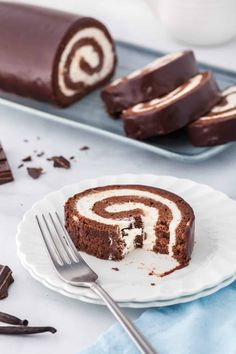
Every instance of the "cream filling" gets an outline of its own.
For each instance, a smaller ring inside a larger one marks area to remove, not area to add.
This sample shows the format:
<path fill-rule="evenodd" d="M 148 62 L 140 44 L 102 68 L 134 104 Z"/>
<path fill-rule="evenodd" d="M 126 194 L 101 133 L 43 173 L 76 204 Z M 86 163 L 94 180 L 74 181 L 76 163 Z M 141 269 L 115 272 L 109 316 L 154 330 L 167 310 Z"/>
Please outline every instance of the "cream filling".
<path fill-rule="evenodd" d="M 228 117 L 232 115 L 236 114 L 236 87 L 234 86 L 235 87 L 231 87 L 222 92 L 222 96 L 224 97 L 227 102 L 227 104 L 222 106 L 223 105 L 216 105 L 211 111 L 211 113 L 216 113 L 212 115 L 202 117 L 198 120 L 202 121 L 215 119 L 221 118 Z"/>
<path fill-rule="evenodd" d="M 170 103 L 171 101 L 179 99 L 187 93 L 192 91 L 193 90 L 201 83 L 203 76 L 204 75 L 200 74 L 189 80 L 188 84 L 184 85 L 182 90 L 182 86 L 180 86 L 168 94 L 164 96 L 161 98 L 157 98 L 145 103 L 140 103 L 132 107 L 131 109 L 127 110 L 127 111 L 131 110 L 131 111 L 136 113 L 140 112 L 149 111 L 153 110 L 155 107 L 159 107 L 158 108 Z"/>
<path fill-rule="evenodd" d="M 123 219 L 108 219 L 96 214 L 92 209 L 95 203 L 109 197 L 124 196 L 134 196 L 150 198 L 163 204 L 170 208 L 173 217 L 170 223 L 169 228 L 170 238 L 168 248 L 169 253 L 172 257 L 173 253 L 172 247 L 176 244 L 176 230 L 182 218 L 182 214 L 176 204 L 171 200 L 150 192 L 140 190 L 128 189 L 114 189 L 90 194 L 79 199 L 76 203 L 76 208 L 81 215 L 89 219 L 108 225 L 117 225 L 119 228 L 121 238 L 125 241 L 126 245 L 123 252 L 123 256 L 134 249 L 134 240 L 137 235 L 142 235 L 142 229 L 129 229 L 130 224 L 134 224 L 135 220 L 134 217 L 131 217 Z M 159 217 L 159 211 L 155 208 L 146 206 L 145 204 L 141 203 L 128 202 L 120 204 L 116 203 L 107 207 L 106 210 L 109 212 L 131 211 L 138 208 L 143 210 L 144 214 L 143 216 L 141 215 L 144 231 L 146 233 L 147 237 L 143 244 L 143 248 L 147 250 L 152 250 L 156 239 L 155 227 Z M 122 229 L 127 235 L 123 237 Z"/>
<path fill-rule="evenodd" d="M 58 73 L 58 81 L 59 87 L 62 93 L 66 96 L 72 96 L 79 92 L 66 86 L 64 78 L 64 74 L 67 70 L 65 65 L 70 54 L 72 49 L 77 42 L 83 38 L 91 38 L 95 40 L 101 48 L 104 58 L 103 65 L 102 69 L 98 72 L 94 72 L 93 74 L 89 74 L 82 70 L 83 69 L 79 66 L 80 60 L 83 58 L 93 69 L 99 64 L 99 60 L 98 53 L 94 49 L 92 45 L 88 44 L 78 48 L 74 55 L 69 68 L 69 76 L 72 82 L 76 83 L 81 82 L 85 84 L 85 86 L 90 86 L 94 85 L 99 81 L 105 78 L 111 71 L 113 67 L 114 63 L 114 55 L 112 45 L 109 40 L 101 29 L 94 27 L 90 27 L 77 31 L 73 36 L 66 45 L 59 62 Z"/>
<path fill-rule="evenodd" d="M 184 53 L 182 52 L 178 52 L 176 53 L 167 55 L 157 59 L 146 66 L 140 69 L 136 70 L 128 75 L 124 77 L 118 79 L 112 82 L 110 86 L 115 86 L 124 81 L 127 80 L 134 78 L 142 74 L 143 73 L 147 73 L 155 70 L 166 65 L 170 62 L 176 59 L 182 55 Z"/>

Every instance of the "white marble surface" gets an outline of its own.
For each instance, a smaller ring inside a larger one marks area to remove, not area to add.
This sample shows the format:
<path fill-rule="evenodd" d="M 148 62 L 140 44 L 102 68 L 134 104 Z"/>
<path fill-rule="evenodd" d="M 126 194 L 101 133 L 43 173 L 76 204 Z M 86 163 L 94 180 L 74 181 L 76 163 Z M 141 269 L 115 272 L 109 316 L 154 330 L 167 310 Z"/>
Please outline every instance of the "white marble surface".
<path fill-rule="evenodd" d="M 163 159 L 152 153 L 141 150 L 68 127 L 25 115 L 21 115 L 14 110 L 0 107 L 0 137 L 5 149 L 14 172 L 15 182 L 0 187 L 0 263 L 9 264 L 14 271 L 15 283 L 11 286 L 9 298 L 0 302 L 0 310 L 13 313 L 21 317 L 27 317 L 33 325 L 53 325 L 59 330 L 56 335 L 40 335 L 26 338 L 1 336 L 1 354 L 23 353 L 28 354 L 75 353 L 87 345 L 92 344 L 99 335 L 115 321 L 106 308 L 87 304 L 74 300 L 66 298 L 49 290 L 31 278 L 18 261 L 16 254 L 15 237 L 17 225 L 25 212 L 36 201 L 47 193 L 68 184 L 82 179 L 106 174 L 133 173 L 143 173 L 166 174 L 194 179 L 199 182 L 208 184 L 227 193 L 231 197 L 236 198 L 235 182 L 236 178 L 236 145 L 223 153 L 208 161 L 194 164 L 186 164 Z M 100 0 L 98 7 L 98 2 L 94 0 L 67 1 L 59 5 L 56 1 L 31 1 L 31 2 L 63 7 L 93 15 L 104 20 L 109 26 L 116 37 L 164 50 L 175 50 L 180 46 L 171 39 L 150 12 L 145 3 L 141 0 L 117 1 Z M 72 170 L 54 170 L 49 162 L 43 157 L 36 159 L 28 165 L 45 167 L 46 173 L 38 180 L 32 180 L 27 174 L 24 168 L 17 169 L 21 159 L 29 154 L 33 155 L 33 149 L 46 152 L 46 156 L 58 155 L 62 154 L 68 157 L 75 154 L 78 161 L 72 163 Z M 236 42 L 232 42 L 219 48 L 197 49 L 197 55 L 202 60 L 216 65 L 220 65 L 236 70 L 235 58 L 236 50 Z M 134 319 L 143 311 L 127 309 L 126 313 Z M 79 152 L 79 146 L 88 145 L 92 148 L 84 152 Z M 23 139 L 29 139 L 28 143 L 24 143 Z M 124 31 L 124 23 L 128 24 Z"/>

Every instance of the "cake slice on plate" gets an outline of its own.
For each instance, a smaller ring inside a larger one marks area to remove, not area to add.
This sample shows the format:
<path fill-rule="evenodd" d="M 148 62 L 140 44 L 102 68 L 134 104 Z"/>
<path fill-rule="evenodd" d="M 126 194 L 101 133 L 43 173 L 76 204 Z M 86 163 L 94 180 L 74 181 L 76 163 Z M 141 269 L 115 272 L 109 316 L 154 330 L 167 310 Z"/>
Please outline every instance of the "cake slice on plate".
<path fill-rule="evenodd" d="M 152 187 L 140 185 L 110 185 L 95 188 L 79 193 L 68 199 L 65 205 L 65 226 L 77 249 L 102 259 L 119 260 L 123 259 L 125 255 L 137 248 L 142 248 L 146 250 L 168 255 L 177 261 L 179 267 L 183 267 L 187 265 L 190 259 L 193 247 L 194 239 L 194 213 L 189 204 L 180 197 L 168 191 Z"/>

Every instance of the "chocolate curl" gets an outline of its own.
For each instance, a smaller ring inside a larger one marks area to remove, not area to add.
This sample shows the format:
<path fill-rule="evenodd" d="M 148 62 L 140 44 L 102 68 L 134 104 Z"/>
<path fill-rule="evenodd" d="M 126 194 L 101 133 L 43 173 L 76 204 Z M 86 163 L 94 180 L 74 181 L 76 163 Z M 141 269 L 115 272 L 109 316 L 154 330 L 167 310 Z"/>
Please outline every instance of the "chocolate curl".
<path fill-rule="evenodd" d="M 49 332 L 54 334 L 58 331 L 55 328 L 51 327 L 36 327 L 18 326 L 0 326 L 0 334 L 11 335 L 25 335 L 42 333 Z"/>

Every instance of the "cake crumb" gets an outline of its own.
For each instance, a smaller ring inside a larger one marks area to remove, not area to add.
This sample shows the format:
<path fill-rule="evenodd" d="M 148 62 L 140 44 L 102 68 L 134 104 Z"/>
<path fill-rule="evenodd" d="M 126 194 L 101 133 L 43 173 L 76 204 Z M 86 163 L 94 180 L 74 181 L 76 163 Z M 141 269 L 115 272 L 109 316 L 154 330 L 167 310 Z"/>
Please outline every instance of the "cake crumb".
<path fill-rule="evenodd" d="M 80 151 L 85 151 L 91 149 L 87 146 L 82 146 L 80 149 Z"/>
<path fill-rule="evenodd" d="M 112 270 L 117 271 L 119 271 L 119 268 L 115 267 L 112 267 Z"/>
<path fill-rule="evenodd" d="M 38 152 L 37 157 L 41 157 L 46 153 L 42 152 L 40 153 L 39 154 Z"/>
<path fill-rule="evenodd" d="M 153 270 L 148 273 L 149 276 L 153 276 L 155 274 Z"/>

